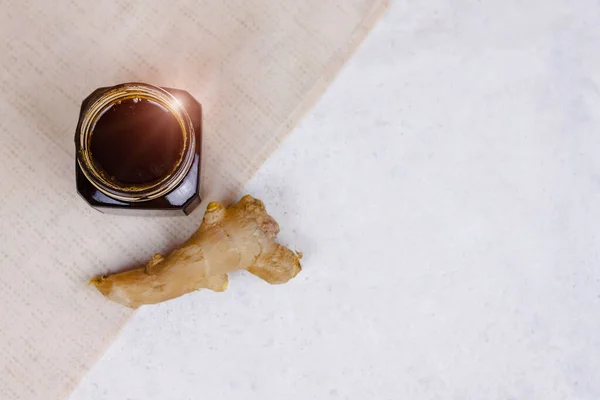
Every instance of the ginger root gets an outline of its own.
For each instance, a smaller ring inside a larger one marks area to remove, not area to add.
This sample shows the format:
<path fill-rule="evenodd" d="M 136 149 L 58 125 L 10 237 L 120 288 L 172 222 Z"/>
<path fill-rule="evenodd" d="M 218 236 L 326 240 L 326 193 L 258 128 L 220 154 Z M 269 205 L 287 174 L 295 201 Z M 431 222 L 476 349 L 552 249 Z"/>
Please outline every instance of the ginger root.
<path fill-rule="evenodd" d="M 274 241 L 279 229 L 277 222 L 267 214 L 263 202 L 248 195 L 229 208 L 225 208 L 219 203 L 211 202 L 208 206 L 200 227 L 183 245 L 165 257 L 157 253 L 145 267 L 115 274 L 96 277 L 90 281 L 106 298 L 131 308 L 135 308 L 145 304 L 153 304 L 172 299 L 202 288 L 207 288 L 217 292 L 227 289 L 229 272 L 244 269 L 272 284 L 284 283 L 297 275 L 301 269 L 300 261 L 301 253 L 296 253 Z"/>

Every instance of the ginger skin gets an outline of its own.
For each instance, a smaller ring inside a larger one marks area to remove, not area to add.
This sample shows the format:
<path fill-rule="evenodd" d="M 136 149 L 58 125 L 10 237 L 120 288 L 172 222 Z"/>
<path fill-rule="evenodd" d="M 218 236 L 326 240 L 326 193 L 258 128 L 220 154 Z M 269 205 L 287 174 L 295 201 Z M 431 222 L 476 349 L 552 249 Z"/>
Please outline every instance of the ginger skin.
<path fill-rule="evenodd" d="M 244 269 L 272 284 L 284 283 L 297 275 L 301 269 L 300 260 L 301 255 L 275 242 L 275 238 L 279 231 L 278 223 L 267 214 L 263 202 L 247 195 L 229 208 L 225 208 L 219 203 L 211 202 L 208 206 L 200 227 L 183 245 L 165 257 L 157 253 L 145 267 L 110 275 L 105 275 L 94 278 L 90 281 L 108 299 L 134 309 L 145 304 L 153 304 L 172 299 L 202 288 L 206 288 L 215 291 L 223 291 L 228 287 L 228 272 Z"/>

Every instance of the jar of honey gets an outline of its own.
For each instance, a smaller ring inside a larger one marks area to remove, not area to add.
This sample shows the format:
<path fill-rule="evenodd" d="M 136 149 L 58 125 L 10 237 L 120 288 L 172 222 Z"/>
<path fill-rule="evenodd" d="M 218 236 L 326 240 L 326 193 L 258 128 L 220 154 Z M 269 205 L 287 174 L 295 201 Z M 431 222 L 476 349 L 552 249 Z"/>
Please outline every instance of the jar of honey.
<path fill-rule="evenodd" d="M 187 91 L 158 87 L 142 83 L 126 83 L 111 87 L 97 89 L 83 101 L 75 136 L 76 154 L 76 180 L 78 193 L 93 207 L 103 212 L 140 215 L 173 214 L 189 214 L 200 202 L 200 183 L 202 124 L 202 107 Z"/>

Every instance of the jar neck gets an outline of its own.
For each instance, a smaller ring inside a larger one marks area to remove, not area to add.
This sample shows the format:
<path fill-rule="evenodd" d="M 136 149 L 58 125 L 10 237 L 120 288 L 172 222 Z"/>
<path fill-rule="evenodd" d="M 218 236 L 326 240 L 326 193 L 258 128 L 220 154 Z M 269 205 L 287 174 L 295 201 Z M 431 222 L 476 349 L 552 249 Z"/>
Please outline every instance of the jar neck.
<path fill-rule="evenodd" d="M 176 98 L 168 92 L 158 87 L 141 83 L 126 83 L 108 89 L 87 108 L 78 129 L 77 158 L 80 167 L 88 180 L 99 190 L 111 198 L 122 201 L 131 202 L 148 201 L 166 195 L 180 184 L 193 164 L 196 144 L 196 137 L 192 122 L 187 112 Z M 91 144 L 94 127 L 104 112 L 117 103 L 131 99 L 142 99 L 152 101 L 163 107 L 174 116 L 180 126 L 183 139 L 183 146 L 180 156 L 171 172 L 160 180 L 146 185 L 142 184 L 131 185 L 117 182 L 108 178 L 94 160 L 91 150 Z"/>

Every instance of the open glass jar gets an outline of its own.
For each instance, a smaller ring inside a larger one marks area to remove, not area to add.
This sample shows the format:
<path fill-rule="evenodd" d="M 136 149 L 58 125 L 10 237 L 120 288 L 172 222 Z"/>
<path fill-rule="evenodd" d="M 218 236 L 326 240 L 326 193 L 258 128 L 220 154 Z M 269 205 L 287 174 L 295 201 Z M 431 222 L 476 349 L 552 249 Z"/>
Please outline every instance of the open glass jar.
<path fill-rule="evenodd" d="M 202 106 L 186 91 L 168 88 L 162 88 L 142 83 L 126 83 L 117 86 L 97 89 L 83 101 L 75 137 L 76 153 L 76 178 L 78 192 L 91 206 L 103 212 L 134 214 L 189 214 L 200 202 L 200 179 L 202 124 Z"/>

